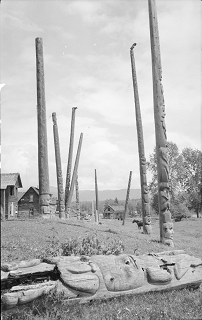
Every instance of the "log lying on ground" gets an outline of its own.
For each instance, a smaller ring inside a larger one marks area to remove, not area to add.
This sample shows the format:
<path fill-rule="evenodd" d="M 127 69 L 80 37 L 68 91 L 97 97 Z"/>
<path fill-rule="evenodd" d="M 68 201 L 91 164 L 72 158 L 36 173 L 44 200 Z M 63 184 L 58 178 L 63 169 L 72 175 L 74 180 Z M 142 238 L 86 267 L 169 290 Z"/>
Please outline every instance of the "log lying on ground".
<path fill-rule="evenodd" d="M 48 293 L 52 288 L 56 288 L 56 292 L 63 292 L 64 299 L 69 303 L 75 301 L 81 303 L 97 299 L 106 299 L 122 295 L 144 293 L 154 291 L 159 291 L 175 289 L 180 289 L 187 286 L 191 286 L 198 287 L 202 282 L 202 260 L 193 256 L 188 255 L 182 250 L 174 250 L 157 253 L 150 253 L 139 256 L 124 254 L 117 256 L 112 255 L 82 256 L 70 256 L 48 257 L 40 264 L 33 267 L 21 268 L 2 275 L 2 281 L 9 281 L 12 286 L 8 292 L 3 294 L 2 299 L 3 305 L 8 308 L 31 301 L 45 293 Z M 38 276 L 37 280 L 42 279 L 47 271 L 51 277 L 54 273 L 56 281 L 48 283 L 44 282 L 40 284 L 33 284 L 16 286 L 16 276 L 20 280 L 24 281 L 32 275 Z M 15 271 L 15 276 L 12 275 Z"/>
<path fill-rule="evenodd" d="M 54 289 L 55 289 L 56 285 L 56 281 L 48 281 L 41 283 L 32 285 L 22 286 L 16 286 L 11 289 L 10 292 L 4 294 L 1 298 L 2 303 L 5 309 L 10 309 L 18 305 L 21 305 L 32 301 L 42 296 L 43 295 L 48 293 Z"/>

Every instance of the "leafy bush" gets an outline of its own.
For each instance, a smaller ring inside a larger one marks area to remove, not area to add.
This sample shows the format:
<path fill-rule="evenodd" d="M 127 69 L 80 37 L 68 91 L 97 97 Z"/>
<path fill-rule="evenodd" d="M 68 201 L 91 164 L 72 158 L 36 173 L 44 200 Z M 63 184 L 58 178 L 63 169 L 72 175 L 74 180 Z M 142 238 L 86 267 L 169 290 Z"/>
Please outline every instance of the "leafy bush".
<path fill-rule="evenodd" d="M 63 243 L 61 244 L 62 250 L 62 255 L 68 256 L 69 255 L 89 255 L 87 256 L 96 255 L 105 255 L 112 254 L 117 255 L 123 252 L 124 251 L 124 247 L 121 240 L 112 240 L 111 238 L 110 242 L 106 243 L 105 242 L 101 243 L 98 239 L 96 233 L 93 233 L 82 239 L 81 238 L 73 239 L 68 239 Z"/>
<path fill-rule="evenodd" d="M 46 249 L 39 255 L 39 258 L 42 258 L 46 256 L 56 256 L 61 255 L 65 256 L 76 255 L 89 255 L 87 256 L 96 255 L 107 255 L 111 254 L 116 255 L 122 254 L 124 250 L 124 246 L 121 240 L 117 240 L 111 239 L 106 242 L 101 242 L 99 241 L 96 233 L 92 233 L 83 238 L 79 237 L 75 239 L 70 238 L 65 241 L 61 243 L 53 226 L 52 231 L 53 235 L 48 237 L 48 245 Z"/>
<path fill-rule="evenodd" d="M 185 218 L 189 218 L 191 215 L 191 214 L 185 203 L 179 203 L 175 202 L 177 203 L 171 203 L 170 206 L 170 210 L 173 218 L 181 217 Z"/>

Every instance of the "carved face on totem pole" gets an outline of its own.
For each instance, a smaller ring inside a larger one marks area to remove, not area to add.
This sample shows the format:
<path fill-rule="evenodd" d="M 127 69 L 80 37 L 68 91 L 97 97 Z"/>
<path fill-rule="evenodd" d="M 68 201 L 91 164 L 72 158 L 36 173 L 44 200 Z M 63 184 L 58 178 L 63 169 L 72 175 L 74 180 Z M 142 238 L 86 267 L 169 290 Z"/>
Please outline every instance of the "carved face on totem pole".
<path fill-rule="evenodd" d="M 173 227 L 173 223 L 171 222 L 164 222 L 163 225 L 163 238 L 164 236 L 165 240 L 169 240 L 173 241 L 173 233 L 174 235 Z"/>
<path fill-rule="evenodd" d="M 145 216 L 144 219 L 145 225 L 151 225 L 151 217 L 149 216 Z"/>
<path fill-rule="evenodd" d="M 50 194 L 44 194 L 40 196 L 40 205 L 43 206 L 49 206 L 51 199 L 51 198 Z"/>

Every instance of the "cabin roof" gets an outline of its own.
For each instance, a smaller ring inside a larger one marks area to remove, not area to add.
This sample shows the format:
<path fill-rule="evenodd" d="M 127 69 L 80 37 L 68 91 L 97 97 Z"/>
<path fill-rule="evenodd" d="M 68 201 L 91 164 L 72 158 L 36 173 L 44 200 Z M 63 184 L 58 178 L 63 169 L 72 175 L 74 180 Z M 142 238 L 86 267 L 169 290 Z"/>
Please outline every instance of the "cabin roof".
<path fill-rule="evenodd" d="M 105 210 L 109 208 L 110 207 L 114 212 L 119 211 L 124 211 L 124 206 L 122 205 L 108 205 L 105 209 Z"/>
<path fill-rule="evenodd" d="M 27 191 L 22 193 L 21 194 L 19 198 L 18 197 L 18 201 L 21 200 L 22 197 L 32 188 L 37 194 L 38 196 L 39 194 L 39 189 L 35 187 L 31 186 L 32 187 L 29 187 Z"/>
<path fill-rule="evenodd" d="M 0 189 L 6 189 L 8 185 L 9 186 L 15 186 L 17 183 L 17 187 L 20 188 L 22 188 L 22 184 L 21 180 L 20 175 L 19 173 L 1 173 L 1 180 L 0 187 L 1 185 Z"/>

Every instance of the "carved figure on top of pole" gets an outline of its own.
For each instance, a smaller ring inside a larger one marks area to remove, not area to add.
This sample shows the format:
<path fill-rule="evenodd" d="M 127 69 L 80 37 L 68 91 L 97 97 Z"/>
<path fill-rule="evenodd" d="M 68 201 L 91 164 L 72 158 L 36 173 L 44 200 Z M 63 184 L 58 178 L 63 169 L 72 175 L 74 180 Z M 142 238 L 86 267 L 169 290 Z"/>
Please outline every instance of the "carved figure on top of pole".
<path fill-rule="evenodd" d="M 151 46 L 152 64 L 153 86 L 154 114 L 155 125 L 156 141 L 157 170 L 158 174 L 158 187 L 159 209 L 160 238 L 161 242 L 168 245 L 172 247 L 174 246 L 173 239 L 173 225 L 171 217 L 170 207 L 169 192 L 169 172 L 167 154 L 167 139 L 165 121 L 165 108 L 163 92 L 162 79 L 162 71 L 160 53 L 159 35 L 158 28 L 155 0 L 148 0 L 149 13 L 150 31 Z"/>
<path fill-rule="evenodd" d="M 75 112 L 77 108 L 78 107 L 73 107 L 72 110 L 71 127 L 70 135 L 69 152 L 68 156 L 67 173 L 66 178 L 65 195 L 65 210 L 68 216 L 69 215 L 68 208 L 68 204 L 67 206 L 69 194 L 70 190 L 71 178 L 71 176 L 72 161 L 73 151 L 74 136 L 75 118 Z"/>
<path fill-rule="evenodd" d="M 49 187 L 49 178 L 48 155 L 47 138 L 46 117 L 46 113 L 45 92 L 44 73 L 43 50 L 43 43 L 42 38 L 35 38 L 36 52 L 36 67 L 37 89 L 37 112 L 38 134 L 38 161 L 39 183 L 39 199 L 40 213 L 44 217 L 49 217 L 50 211 L 50 205 L 49 207 L 51 197 Z"/>
<path fill-rule="evenodd" d="M 63 219 L 64 217 L 65 219 L 65 209 L 64 196 L 63 181 L 62 170 L 61 159 L 60 150 L 59 137 L 58 130 L 56 112 L 52 113 L 53 127 L 54 140 L 55 150 L 56 168 L 57 181 L 58 193 L 58 197 L 59 213 L 59 217 Z"/>
<path fill-rule="evenodd" d="M 130 171 L 129 175 L 129 179 L 128 184 L 127 193 L 126 197 L 125 206 L 123 218 L 123 221 L 122 225 L 126 224 L 125 223 L 125 221 L 127 210 L 129 198 L 130 190 L 131 183 L 132 171 Z"/>
<path fill-rule="evenodd" d="M 67 212 L 67 216 L 69 219 L 70 211 L 70 207 L 73 194 L 74 186 L 75 186 L 76 178 L 77 175 L 79 162 L 81 149 L 83 137 L 83 133 L 81 133 L 80 136 L 77 152 L 75 162 L 74 168 L 72 176 L 71 184 L 69 192 L 69 195 L 67 201 L 67 209 L 66 214 Z"/>
<path fill-rule="evenodd" d="M 133 50 L 136 45 L 136 43 L 134 43 L 130 49 L 131 62 L 132 70 L 132 74 L 134 93 L 136 120 L 137 133 L 138 141 L 139 161 L 140 173 L 141 188 L 142 208 L 143 232 L 146 234 L 151 234 L 151 219 L 149 203 L 148 189 L 147 185 L 146 164 L 146 160 L 145 156 L 144 143 L 143 132 L 141 114 L 139 98 L 137 80 L 136 72 L 134 55 L 134 51 Z"/>

